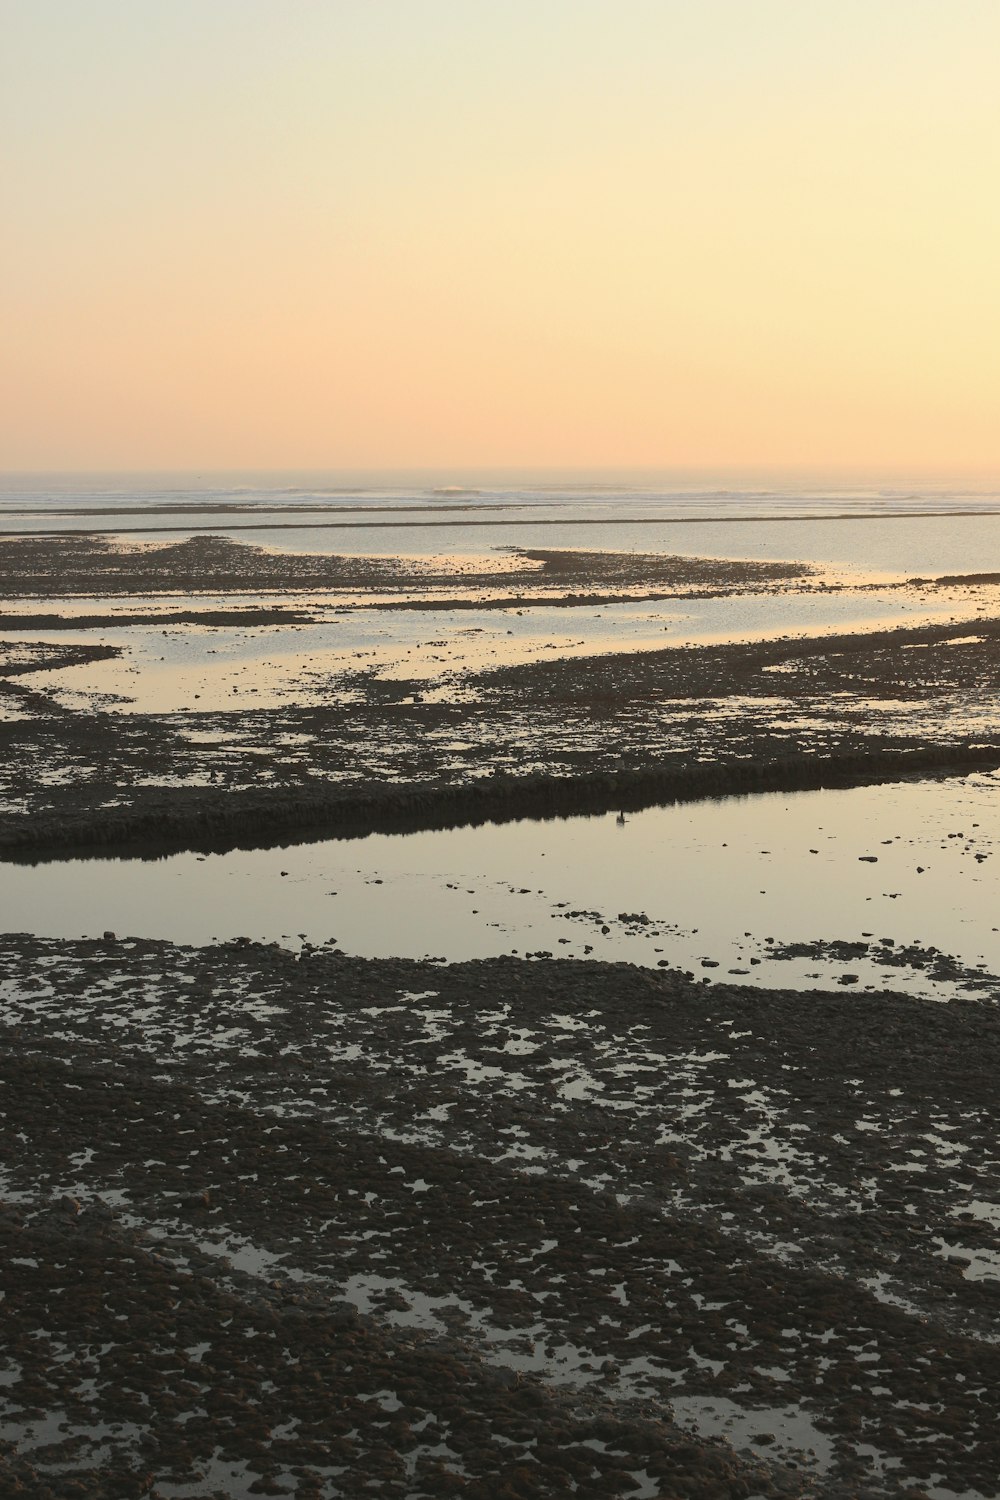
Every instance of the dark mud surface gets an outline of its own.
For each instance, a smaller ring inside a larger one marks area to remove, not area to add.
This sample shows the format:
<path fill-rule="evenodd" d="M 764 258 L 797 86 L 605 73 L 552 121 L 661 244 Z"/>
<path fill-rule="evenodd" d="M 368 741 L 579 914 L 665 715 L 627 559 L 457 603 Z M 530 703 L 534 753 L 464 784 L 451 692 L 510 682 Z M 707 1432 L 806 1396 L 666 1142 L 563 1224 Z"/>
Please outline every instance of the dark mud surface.
<path fill-rule="evenodd" d="M 922 972 L 938 983 L 948 985 L 967 994 L 981 994 L 992 1000 L 997 996 L 1000 980 L 993 974 L 971 970 L 954 955 L 918 942 L 898 943 L 890 936 L 876 940 L 818 940 L 772 944 L 768 950 L 768 958 L 778 961 L 805 958 L 823 963 L 848 964 L 861 961 L 875 963 L 879 968 Z M 858 976 L 846 973 L 837 981 L 842 985 L 858 983 Z"/>
<path fill-rule="evenodd" d="M 279 624 L 311 623 L 315 617 L 313 611 L 277 605 L 265 607 L 189 610 L 180 609 L 109 613 L 0 613 L 0 631 L 17 632 L 44 630 L 75 630 L 157 625 L 190 625 L 206 627 L 256 627 Z"/>
<path fill-rule="evenodd" d="M 498 961 L 453 965 L 347 959 L 328 949 L 292 953 L 245 942 L 198 950 L 125 940 L 61 943 L 8 936 L 2 945 L 4 1342 L 0 1395 L 9 1448 L 0 1461 L 3 1493 L 36 1496 L 381 1495 L 737 1497 L 844 1496 L 996 1494 L 1000 1228 L 995 1080 L 1000 1060 L 1000 1021 L 992 1002 L 933 1005 L 892 996 L 754 992 L 616 965 Z"/>
<path fill-rule="evenodd" d="M 116 648 L 97 645 L 73 644 L 69 645 L 40 642 L 12 642 L 0 641 L 0 691 L 4 690 L 11 678 L 44 671 L 61 671 L 74 666 L 113 657 L 119 654 Z"/>
<path fill-rule="evenodd" d="M 143 591 L 232 593 L 289 591 L 318 588 L 391 590 L 453 586 L 459 573 L 464 588 L 494 588 L 499 580 L 497 567 L 443 565 L 441 559 L 293 554 L 278 553 L 220 536 L 197 536 L 173 543 L 125 546 L 92 534 L 60 536 L 25 536 L 0 540 L 0 596 L 16 597 L 132 594 Z M 816 571 L 805 564 L 668 557 L 658 553 L 566 552 L 510 548 L 502 579 L 505 587 L 519 591 L 525 579 L 557 591 L 643 590 L 653 584 L 673 590 L 744 588 L 795 578 L 803 581 Z"/>

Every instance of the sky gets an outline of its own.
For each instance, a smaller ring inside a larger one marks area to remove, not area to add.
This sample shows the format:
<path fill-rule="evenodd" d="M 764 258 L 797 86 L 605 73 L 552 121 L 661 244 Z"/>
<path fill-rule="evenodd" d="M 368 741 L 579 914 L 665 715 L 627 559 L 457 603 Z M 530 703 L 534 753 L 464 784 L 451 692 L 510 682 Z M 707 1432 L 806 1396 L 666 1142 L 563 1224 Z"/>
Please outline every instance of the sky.
<path fill-rule="evenodd" d="M 995 0 L 0 0 L 0 469 L 23 470 L 473 466 L 782 468 L 1000 474 L 1000 7 Z"/>

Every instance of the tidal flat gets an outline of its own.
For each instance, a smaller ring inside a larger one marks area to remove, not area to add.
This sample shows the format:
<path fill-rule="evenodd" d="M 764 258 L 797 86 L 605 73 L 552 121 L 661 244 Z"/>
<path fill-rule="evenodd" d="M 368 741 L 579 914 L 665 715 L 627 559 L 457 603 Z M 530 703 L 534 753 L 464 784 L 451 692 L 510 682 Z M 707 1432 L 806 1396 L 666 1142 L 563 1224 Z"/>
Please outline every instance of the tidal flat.
<path fill-rule="evenodd" d="M 429 552 L 287 551 L 228 534 L 38 534 L 0 538 L 0 888 L 8 915 L 2 953 L 4 1344 L 0 1373 L 0 1476 L 11 1495 L 104 1497 L 539 1495 L 991 1499 L 996 1495 L 1000 1193 L 995 1090 L 1000 949 L 993 931 L 1000 674 L 1000 578 L 981 570 L 839 569 L 817 556 L 754 558 L 516 540 Z M 164 894 L 174 859 L 189 905 Z"/>

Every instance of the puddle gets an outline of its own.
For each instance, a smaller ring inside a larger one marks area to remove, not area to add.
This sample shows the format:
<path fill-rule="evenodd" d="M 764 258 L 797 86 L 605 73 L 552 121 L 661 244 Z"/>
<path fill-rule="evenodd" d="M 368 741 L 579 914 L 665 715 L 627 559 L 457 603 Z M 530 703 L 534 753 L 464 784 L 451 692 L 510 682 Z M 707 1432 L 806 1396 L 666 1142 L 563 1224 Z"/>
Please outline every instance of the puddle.
<path fill-rule="evenodd" d="M 745 1408 L 730 1399 L 721 1397 L 670 1396 L 676 1421 L 705 1435 L 725 1437 L 737 1451 L 748 1448 L 759 1458 L 793 1458 L 804 1466 L 826 1473 L 833 1461 L 835 1449 L 832 1441 L 818 1429 L 803 1408 L 796 1403 L 780 1408 Z"/>

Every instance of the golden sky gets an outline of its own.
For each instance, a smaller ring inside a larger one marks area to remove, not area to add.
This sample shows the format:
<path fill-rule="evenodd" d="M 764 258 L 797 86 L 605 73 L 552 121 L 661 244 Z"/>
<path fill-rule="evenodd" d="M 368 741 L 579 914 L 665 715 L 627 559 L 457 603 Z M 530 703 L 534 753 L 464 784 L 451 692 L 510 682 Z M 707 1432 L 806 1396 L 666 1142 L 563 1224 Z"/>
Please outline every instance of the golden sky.
<path fill-rule="evenodd" d="M 0 469 L 472 465 L 794 467 L 1000 473 L 1000 5 L 994 0 L 0 0 L 0 183 L 3 192 Z"/>

